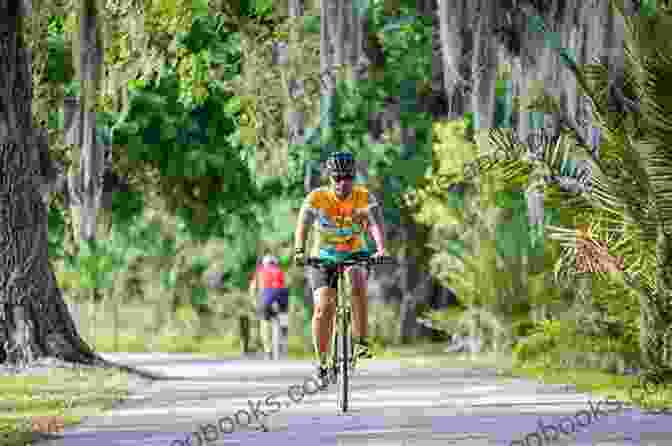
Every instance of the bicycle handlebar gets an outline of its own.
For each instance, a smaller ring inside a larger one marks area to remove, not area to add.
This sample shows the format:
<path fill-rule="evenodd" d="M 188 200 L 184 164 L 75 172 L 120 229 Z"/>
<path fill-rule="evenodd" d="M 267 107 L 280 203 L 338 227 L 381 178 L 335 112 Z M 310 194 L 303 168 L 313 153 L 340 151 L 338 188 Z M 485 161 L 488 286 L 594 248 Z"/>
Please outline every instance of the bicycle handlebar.
<path fill-rule="evenodd" d="M 390 256 L 372 257 L 368 256 L 353 256 L 352 258 L 338 261 L 328 260 L 330 259 L 324 259 L 317 257 L 310 257 L 306 258 L 305 263 L 306 266 L 320 267 L 329 266 L 347 266 L 364 265 L 368 266 L 386 264 L 395 264 L 397 263 L 395 258 Z"/>

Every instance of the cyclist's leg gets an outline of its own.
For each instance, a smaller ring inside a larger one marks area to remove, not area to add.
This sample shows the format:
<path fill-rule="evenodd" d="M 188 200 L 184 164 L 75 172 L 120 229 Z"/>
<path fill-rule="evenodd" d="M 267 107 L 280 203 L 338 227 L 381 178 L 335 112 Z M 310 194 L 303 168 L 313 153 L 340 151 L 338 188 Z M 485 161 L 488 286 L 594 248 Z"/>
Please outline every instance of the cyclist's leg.
<path fill-rule="evenodd" d="M 313 340 L 315 353 L 320 364 L 325 364 L 329 348 L 329 343 L 333 329 L 333 321 L 335 309 L 336 289 L 330 286 L 335 274 L 326 272 L 316 268 L 312 270 L 311 279 L 315 302 L 313 316 Z"/>
<path fill-rule="evenodd" d="M 272 353 L 272 321 L 265 319 L 259 319 L 260 329 L 260 334 L 262 341 L 263 349 L 267 360 Z"/>
<path fill-rule="evenodd" d="M 241 348 L 244 353 L 249 353 L 250 349 L 249 345 L 250 343 L 250 320 L 249 316 L 245 315 L 239 315 L 239 327 L 241 343 Z"/>
<path fill-rule="evenodd" d="M 304 268 L 304 289 L 303 298 L 304 320 L 304 332 L 306 339 L 310 339 L 312 336 L 312 323 L 314 308 L 314 301 L 310 278 L 310 268 Z M 309 343 L 312 345 L 312 342 Z"/>
<path fill-rule="evenodd" d="M 367 282 L 367 271 L 363 268 L 352 268 L 348 271 L 352 286 L 352 291 L 353 325 L 352 329 L 353 335 L 353 343 L 357 346 L 358 352 L 356 352 L 356 356 L 369 357 L 367 337 L 368 335 L 368 305 Z"/>
<path fill-rule="evenodd" d="M 336 289 L 325 287 L 321 287 L 315 291 L 315 309 L 313 317 L 313 334 L 315 353 L 320 363 L 325 364 L 329 350 L 331 337 L 332 337 L 335 308 L 336 294 Z"/>
<path fill-rule="evenodd" d="M 367 337 L 368 331 L 368 304 L 366 271 L 361 268 L 351 268 L 348 272 L 351 281 L 352 289 L 353 323 L 352 332 L 353 330 L 353 340 Z"/>
<path fill-rule="evenodd" d="M 276 289 L 275 301 L 277 301 L 280 308 L 280 312 L 287 313 L 289 309 L 289 289 L 287 288 Z"/>
<path fill-rule="evenodd" d="M 271 306 L 274 296 L 273 289 L 264 289 L 260 296 L 257 306 L 257 318 L 260 324 L 260 332 L 264 353 L 268 356 L 272 353 L 272 332 L 271 311 Z"/>
<path fill-rule="evenodd" d="M 252 326 L 255 319 L 254 311 L 249 313 L 240 315 L 239 318 L 240 335 L 243 353 L 248 353 L 250 350 L 250 344 L 256 344 L 256 338 L 252 338 Z M 248 295 L 251 308 L 256 308 L 258 304 L 258 294 L 256 288 L 252 287 L 249 291 Z"/>

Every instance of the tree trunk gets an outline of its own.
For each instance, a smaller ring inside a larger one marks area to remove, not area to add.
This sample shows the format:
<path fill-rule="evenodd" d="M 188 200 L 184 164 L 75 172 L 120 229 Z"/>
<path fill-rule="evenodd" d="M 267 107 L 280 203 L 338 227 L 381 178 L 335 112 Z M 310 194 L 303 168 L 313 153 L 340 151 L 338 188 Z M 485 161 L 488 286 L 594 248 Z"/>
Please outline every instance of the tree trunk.
<path fill-rule="evenodd" d="M 78 148 L 73 152 L 73 167 L 70 178 L 74 228 L 79 228 L 76 237 L 79 241 L 96 239 L 97 217 L 101 207 L 102 191 L 102 182 L 104 170 L 104 147 L 98 143 L 96 136 L 96 104 L 100 83 L 103 58 L 102 35 L 102 24 L 98 23 L 100 19 L 98 0 L 81 0 L 81 5 L 79 41 L 80 56 L 79 73 L 82 87 L 78 113 L 71 121 L 73 127 L 69 134 L 73 138 L 66 142 Z"/>
<path fill-rule="evenodd" d="M 492 29 L 495 25 L 497 8 L 493 2 L 486 0 L 480 3 L 480 9 L 476 12 L 479 16 L 473 34 L 474 49 L 472 56 L 472 77 L 474 87 L 472 93 L 472 109 L 474 120 L 474 129 L 486 131 L 493 127 L 494 117 L 495 84 L 497 73 L 497 48 Z"/>
<path fill-rule="evenodd" d="M 58 287 L 48 259 L 47 242 L 47 217 L 38 182 L 39 158 L 31 116 L 32 94 L 31 57 L 24 43 L 24 16 L 26 12 L 18 0 L 0 1 L 0 15 L 5 32 L 0 39 L 0 65 L 4 67 L 0 72 L 0 138 L 0 252 L 0 316 L 0 361 L 16 365 L 23 365 L 43 356 L 53 356 L 69 361 L 91 364 L 100 359 L 79 336 Z"/>
<path fill-rule="evenodd" d="M 336 81 L 333 71 L 334 58 L 333 53 L 334 51 L 331 36 L 332 32 L 331 28 L 335 26 L 335 21 L 332 15 L 334 11 L 330 6 L 335 2 L 325 0 L 321 0 L 321 26 L 320 67 L 320 115 L 321 133 L 324 138 L 326 130 L 330 128 L 333 124 L 330 108 L 335 95 Z"/>
<path fill-rule="evenodd" d="M 443 66 L 443 79 L 445 92 L 448 98 L 449 108 L 448 113 L 451 120 L 458 119 L 463 112 L 464 108 L 463 89 L 467 87 L 461 73 L 463 44 L 462 23 L 464 0 L 447 0 L 439 2 L 441 47 Z"/>
<path fill-rule="evenodd" d="M 305 93 L 303 80 L 290 75 L 287 82 L 288 102 L 287 122 L 288 142 L 289 146 L 303 144 L 305 140 L 305 117 L 303 112 L 297 105 Z M 310 316 L 314 312 L 314 302 L 309 280 L 310 269 L 306 267 L 303 274 L 304 284 L 303 288 L 304 292 L 303 300 L 305 308 L 309 310 Z M 319 178 L 310 162 L 305 166 L 304 181 L 304 189 L 307 194 L 319 185 Z M 296 75 L 296 68 L 299 56 L 295 46 L 299 36 L 293 29 L 288 48 L 288 59 L 292 61 L 290 73 Z M 288 16 L 297 20 L 305 14 L 305 0 L 288 0 Z M 312 349 L 312 343 L 310 339 L 306 339 L 306 346 Z"/>
<path fill-rule="evenodd" d="M 297 105 L 305 94 L 303 80 L 290 76 L 287 81 L 288 101 L 287 123 L 288 139 L 289 146 L 303 144 L 304 140 L 305 126 L 305 119 L 304 114 Z M 304 0 L 289 0 L 289 16 L 297 20 L 304 15 Z M 290 44 L 288 48 L 294 66 L 299 62 L 296 47 L 294 46 L 298 41 L 299 36 L 295 29 L 290 38 Z M 293 68 L 290 73 L 295 74 L 295 70 Z"/>

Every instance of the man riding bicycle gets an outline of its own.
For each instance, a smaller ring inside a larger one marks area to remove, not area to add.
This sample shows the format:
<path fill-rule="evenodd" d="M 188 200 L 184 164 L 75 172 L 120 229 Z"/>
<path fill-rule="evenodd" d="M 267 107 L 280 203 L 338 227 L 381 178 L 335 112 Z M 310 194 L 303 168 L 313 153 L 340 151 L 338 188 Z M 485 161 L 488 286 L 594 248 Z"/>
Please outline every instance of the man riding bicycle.
<path fill-rule="evenodd" d="M 276 314 L 273 310 L 273 302 L 278 303 L 280 313 L 288 313 L 289 293 L 285 283 L 285 275 L 283 271 L 280 267 L 278 258 L 270 254 L 265 256 L 262 261 L 262 265 L 255 271 L 251 283 L 251 292 L 252 296 L 257 298 L 256 305 L 256 311 L 257 317 L 260 322 L 260 331 L 265 359 L 272 359 L 272 332 L 271 318 Z M 259 294 L 256 290 L 260 290 Z"/>
<path fill-rule="evenodd" d="M 311 256 L 332 260 L 342 260 L 355 253 L 368 253 L 364 233 L 368 231 L 376 242 L 377 251 L 372 257 L 386 256 L 382 211 L 382 207 L 364 185 L 353 185 L 355 173 L 355 160 L 352 154 L 345 152 L 338 152 L 329 156 L 326 162 L 327 172 L 330 178 L 330 187 L 321 187 L 314 190 L 306 197 L 300 211 L 295 236 L 295 264 L 305 265 L 304 245 L 308 229 L 313 225 L 317 235 Z M 328 345 L 332 335 L 336 296 L 336 270 L 312 268 L 309 275 L 315 303 L 313 319 L 313 336 L 315 352 L 318 360 L 317 375 L 321 381 L 326 382 L 327 372 Z M 368 319 L 367 277 L 365 268 L 355 267 L 347 270 L 351 280 L 352 290 L 354 359 L 372 358 L 367 339 Z"/>

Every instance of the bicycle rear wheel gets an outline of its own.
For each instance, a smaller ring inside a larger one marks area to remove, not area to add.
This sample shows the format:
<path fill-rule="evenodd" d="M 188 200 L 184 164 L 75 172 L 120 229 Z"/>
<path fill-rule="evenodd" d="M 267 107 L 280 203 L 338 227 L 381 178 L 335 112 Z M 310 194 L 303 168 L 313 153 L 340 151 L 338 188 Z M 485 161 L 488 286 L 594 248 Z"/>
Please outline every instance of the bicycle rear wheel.
<path fill-rule="evenodd" d="M 280 360 L 280 324 L 277 315 L 271 319 L 272 328 L 271 333 L 272 331 L 272 345 L 271 356 L 273 360 Z"/>

